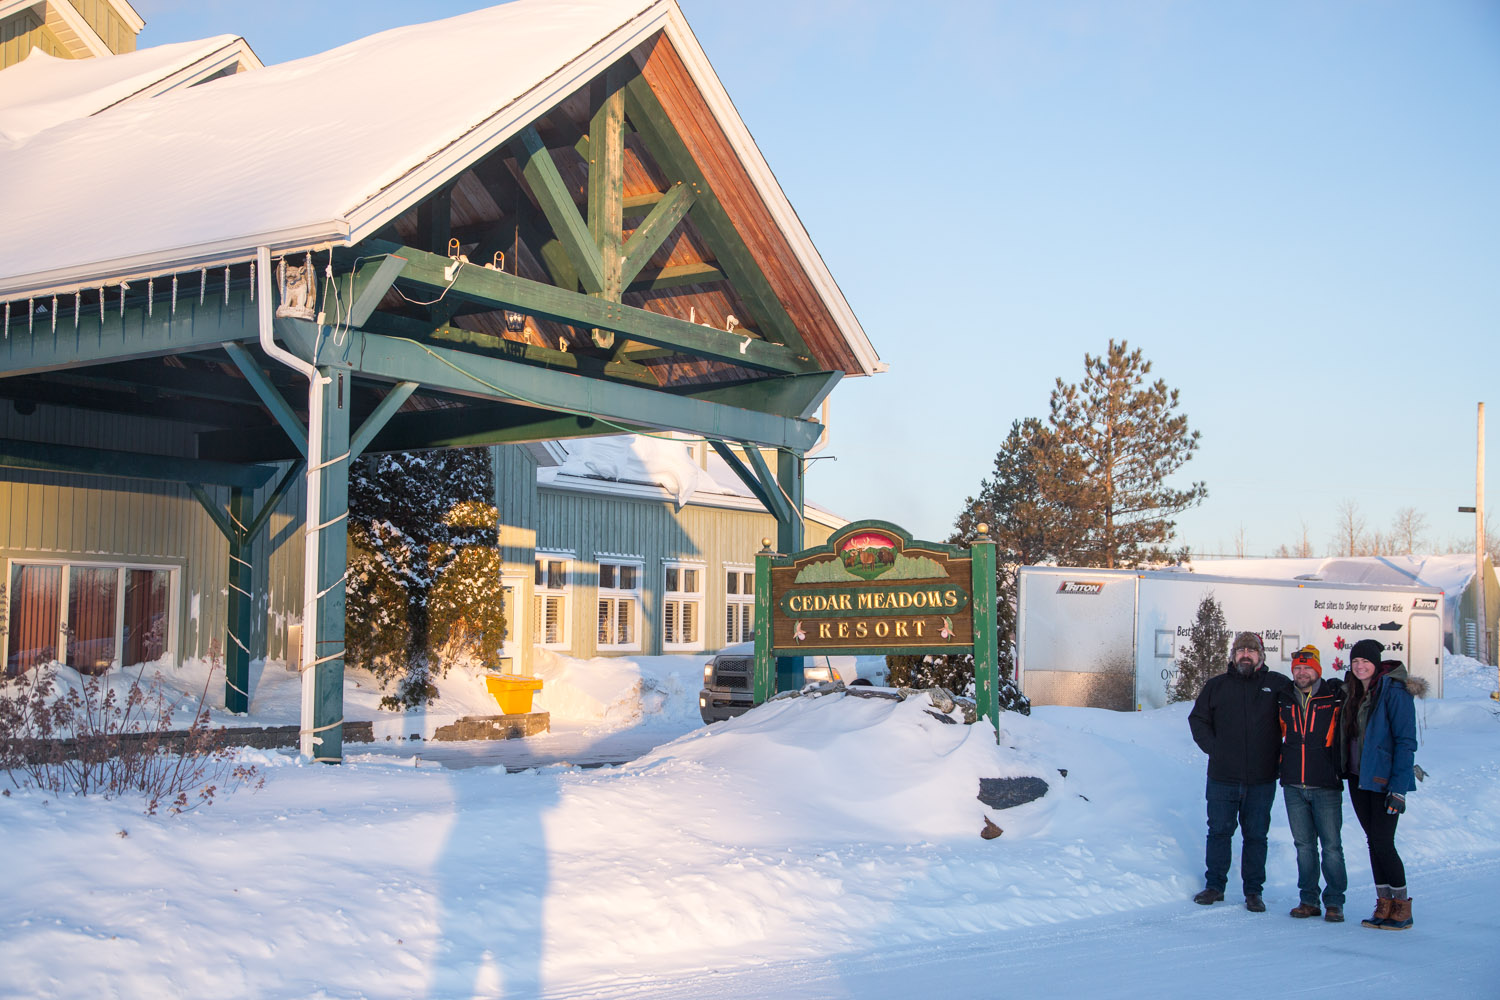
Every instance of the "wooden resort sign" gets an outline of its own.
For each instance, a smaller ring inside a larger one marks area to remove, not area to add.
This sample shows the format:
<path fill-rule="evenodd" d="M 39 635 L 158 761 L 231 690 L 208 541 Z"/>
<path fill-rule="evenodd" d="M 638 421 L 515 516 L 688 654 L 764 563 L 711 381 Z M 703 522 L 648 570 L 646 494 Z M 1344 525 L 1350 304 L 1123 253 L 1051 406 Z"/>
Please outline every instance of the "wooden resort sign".
<path fill-rule="evenodd" d="M 824 545 L 784 556 L 765 549 L 756 560 L 756 703 L 776 693 L 775 659 L 816 654 L 975 654 L 978 711 L 998 723 L 995 546 L 984 536 L 970 548 L 915 540 L 901 528 L 882 521 L 862 521 L 845 526 Z"/>

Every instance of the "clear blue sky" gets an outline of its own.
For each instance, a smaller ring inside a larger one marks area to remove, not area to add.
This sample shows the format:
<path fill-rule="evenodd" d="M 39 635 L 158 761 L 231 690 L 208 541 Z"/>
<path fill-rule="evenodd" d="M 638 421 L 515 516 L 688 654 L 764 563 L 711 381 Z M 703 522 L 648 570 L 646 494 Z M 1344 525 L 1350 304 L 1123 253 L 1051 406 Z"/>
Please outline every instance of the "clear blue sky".
<path fill-rule="evenodd" d="M 1476 402 L 1489 402 L 1489 521 L 1499 524 L 1500 319 L 1500 5 L 1489 0 L 1174 0 L 956 3 L 680 0 L 689 22 L 890 372 L 847 382 L 834 394 L 831 460 L 809 467 L 808 497 L 846 516 L 892 519 L 924 537 L 945 537 L 965 496 L 976 492 L 1012 419 L 1045 415 L 1053 378 L 1077 379 L 1085 352 L 1100 353 L 1112 336 L 1140 347 L 1180 398 L 1203 443 L 1182 477 L 1207 481 L 1208 502 L 1179 520 L 1179 539 L 1199 551 L 1231 550 L 1241 528 L 1253 555 L 1295 542 L 1305 525 L 1319 555 L 1332 540 L 1339 502 L 1356 501 L 1373 529 L 1385 529 L 1400 505 L 1421 509 L 1438 546 L 1473 535 L 1473 518 L 1454 509 L 1473 502 Z M 385 28 L 479 8 L 481 2 L 135 0 L 145 46 L 227 32 L 243 35 L 267 64 L 301 57 Z M 483 86 L 480 67 L 459 71 L 467 86 Z"/>

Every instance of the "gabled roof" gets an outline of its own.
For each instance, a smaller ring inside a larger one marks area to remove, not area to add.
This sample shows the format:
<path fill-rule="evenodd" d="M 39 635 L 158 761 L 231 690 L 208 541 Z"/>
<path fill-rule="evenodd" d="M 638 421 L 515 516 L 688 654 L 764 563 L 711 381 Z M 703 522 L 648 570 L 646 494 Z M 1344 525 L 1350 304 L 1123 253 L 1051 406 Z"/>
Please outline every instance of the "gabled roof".
<path fill-rule="evenodd" d="M 884 368 L 737 114 L 673 0 L 520 0 L 503 6 L 374 35 L 323 54 L 117 107 L 87 119 L 60 124 L 0 151 L 0 216 L 8 220 L 0 254 L 0 300 L 63 292 L 147 274 L 182 271 L 247 259 L 259 245 L 282 253 L 367 238 L 659 32 L 667 38 L 803 274 L 862 374 Z"/>
<path fill-rule="evenodd" d="M 27 58 L 0 76 L 0 144 L 19 145 L 33 136 L 62 123 L 87 118 L 125 102 L 155 97 L 174 89 L 192 86 L 225 71 L 262 68 L 261 62 L 243 39 L 230 34 L 202 40 L 170 44 L 123 54 L 86 59 L 62 59 L 33 48 Z"/>
<path fill-rule="evenodd" d="M 77 9 L 73 0 L 0 0 L 0 18 L 5 18 L 29 8 L 51 29 L 74 58 L 109 55 L 112 51 L 111 46 L 99 33 L 94 24 Z M 126 26 L 133 36 L 139 33 L 145 22 L 127 0 L 102 0 Z"/>

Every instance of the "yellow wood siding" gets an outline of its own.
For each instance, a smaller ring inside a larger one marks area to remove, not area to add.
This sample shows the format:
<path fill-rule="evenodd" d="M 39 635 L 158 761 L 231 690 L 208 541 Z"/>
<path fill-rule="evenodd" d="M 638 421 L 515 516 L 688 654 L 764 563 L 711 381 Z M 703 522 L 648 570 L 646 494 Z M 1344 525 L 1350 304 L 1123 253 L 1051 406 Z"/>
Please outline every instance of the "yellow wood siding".
<path fill-rule="evenodd" d="M 72 4 L 113 53 L 134 51 L 136 47 L 136 35 L 110 4 L 105 0 L 72 0 Z"/>
<path fill-rule="evenodd" d="M 67 49 L 32 11 L 26 10 L 0 23 L 0 69 L 17 64 L 35 47 L 46 53 L 63 58 L 73 58 Z"/>

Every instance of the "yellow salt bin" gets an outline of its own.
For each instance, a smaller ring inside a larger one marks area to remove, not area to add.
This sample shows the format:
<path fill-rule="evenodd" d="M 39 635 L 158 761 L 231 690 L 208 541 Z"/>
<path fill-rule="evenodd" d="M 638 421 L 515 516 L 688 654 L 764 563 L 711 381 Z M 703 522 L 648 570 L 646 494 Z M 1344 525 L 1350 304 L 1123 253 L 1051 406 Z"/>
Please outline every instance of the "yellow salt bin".
<path fill-rule="evenodd" d="M 507 715 L 531 713 L 533 693 L 544 687 L 541 679 L 517 674 L 497 673 L 486 673 L 485 678 L 487 688 L 499 705 L 502 713 Z"/>

